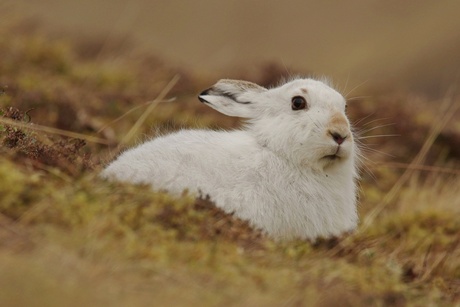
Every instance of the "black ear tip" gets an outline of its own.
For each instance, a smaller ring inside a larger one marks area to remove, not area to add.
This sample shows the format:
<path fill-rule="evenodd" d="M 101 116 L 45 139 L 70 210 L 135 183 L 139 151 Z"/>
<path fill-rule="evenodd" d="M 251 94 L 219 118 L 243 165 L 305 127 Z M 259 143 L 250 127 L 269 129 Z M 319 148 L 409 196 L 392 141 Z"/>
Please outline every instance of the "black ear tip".
<path fill-rule="evenodd" d="M 199 101 L 203 103 L 210 103 L 201 97 L 202 96 L 208 95 L 211 89 L 210 87 L 209 89 L 207 89 L 201 92 L 198 97 Z"/>
<path fill-rule="evenodd" d="M 209 89 L 211 88 L 207 89 L 201 92 L 199 95 L 200 96 L 208 95 L 208 94 L 211 89 Z"/>
<path fill-rule="evenodd" d="M 208 101 L 207 101 L 201 97 L 201 93 L 200 96 L 198 96 L 199 101 L 203 103 L 208 103 Z"/>

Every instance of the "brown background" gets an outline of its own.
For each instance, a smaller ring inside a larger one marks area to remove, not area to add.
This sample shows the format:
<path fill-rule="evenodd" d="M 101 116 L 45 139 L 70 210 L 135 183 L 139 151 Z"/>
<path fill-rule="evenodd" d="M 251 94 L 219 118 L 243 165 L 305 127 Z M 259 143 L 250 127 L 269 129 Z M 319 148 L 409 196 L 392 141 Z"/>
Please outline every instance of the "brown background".
<path fill-rule="evenodd" d="M 126 39 L 179 65 L 222 77 L 231 76 L 235 71 L 250 70 L 261 63 L 274 62 L 293 70 L 330 76 L 343 86 L 348 78 L 350 84 L 355 85 L 365 81 L 369 84 L 387 82 L 429 91 L 443 90 L 457 81 L 460 73 L 460 1 L 453 0 L 447 1 L 286 1 L 267 0 L 263 1 L 223 1 L 201 0 L 197 1 L 97 0 L 41 0 L 37 1 L 15 0 L 0 0 L 3 11 L 24 13 L 42 21 L 48 29 L 57 33 L 94 33 L 104 39 Z"/>

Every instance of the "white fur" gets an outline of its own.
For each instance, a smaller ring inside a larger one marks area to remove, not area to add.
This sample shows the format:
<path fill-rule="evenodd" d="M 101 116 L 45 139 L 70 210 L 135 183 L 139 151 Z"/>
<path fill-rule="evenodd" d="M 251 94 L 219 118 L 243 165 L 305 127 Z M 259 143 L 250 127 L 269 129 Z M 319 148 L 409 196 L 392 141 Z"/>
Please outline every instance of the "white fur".
<path fill-rule="evenodd" d="M 217 206 L 249 222 L 254 227 L 262 230 L 275 239 L 311 239 L 334 236 L 355 229 L 358 219 L 356 206 L 357 150 L 345 112 L 345 99 L 336 91 L 322 82 L 311 79 L 296 79 L 276 88 L 267 89 L 246 81 L 222 80 L 199 96 L 201 101 L 224 114 L 248 118 L 247 124 L 243 129 L 232 131 L 184 130 L 154 139 L 123 153 L 103 171 L 102 176 L 122 181 L 149 184 L 156 190 L 164 189 L 174 194 L 180 194 L 184 191 L 210 196 Z M 291 110 L 291 99 L 299 95 L 306 99 L 308 106 L 305 110 Z M 346 138 L 340 146 L 330 133 L 338 133 Z M 338 151 L 336 159 L 327 158 Z"/>

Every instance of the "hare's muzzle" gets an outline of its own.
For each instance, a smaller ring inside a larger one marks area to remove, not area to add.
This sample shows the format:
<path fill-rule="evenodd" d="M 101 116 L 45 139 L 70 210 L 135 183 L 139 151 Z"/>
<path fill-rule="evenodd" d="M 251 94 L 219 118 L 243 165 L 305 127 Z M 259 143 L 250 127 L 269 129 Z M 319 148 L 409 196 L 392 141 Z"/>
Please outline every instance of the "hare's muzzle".
<path fill-rule="evenodd" d="M 328 123 L 327 128 L 328 136 L 329 134 L 334 141 L 334 142 L 340 145 L 346 141 L 346 140 L 351 138 L 351 133 L 349 123 L 347 119 L 344 114 L 338 112 L 334 114 L 333 114 L 330 119 Z"/>

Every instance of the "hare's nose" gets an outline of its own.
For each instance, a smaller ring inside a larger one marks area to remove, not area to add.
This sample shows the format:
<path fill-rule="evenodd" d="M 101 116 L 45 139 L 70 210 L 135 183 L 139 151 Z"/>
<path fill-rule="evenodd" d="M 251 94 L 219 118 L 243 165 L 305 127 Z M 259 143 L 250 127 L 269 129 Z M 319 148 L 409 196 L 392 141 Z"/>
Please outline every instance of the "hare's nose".
<path fill-rule="evenodd" d="M 345 140 L 347 136 L 346 135 L 344 136 L 339 133 L 335 132 L 332 132 L 331 130 L 330 134 L 334 140 L 338 145 L 341 145 Z"/>

